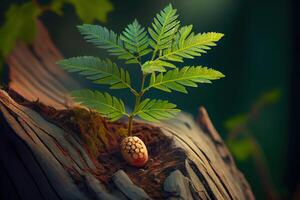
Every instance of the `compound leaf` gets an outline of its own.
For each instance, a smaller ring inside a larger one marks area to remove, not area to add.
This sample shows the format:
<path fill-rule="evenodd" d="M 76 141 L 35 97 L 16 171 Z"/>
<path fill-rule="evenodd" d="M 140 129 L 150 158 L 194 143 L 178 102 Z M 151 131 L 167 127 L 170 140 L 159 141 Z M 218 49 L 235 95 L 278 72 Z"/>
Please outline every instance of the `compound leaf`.
<path fill-rule="evenodd" d="M 197 87 L 197 83 L 211 83 L 211 80 L 215 80 L 224 77 L 224 75 L 220 72 L 206 67 L 198 66 L 186 66 L 181 69 L 176 68 L 176 69 L 169 70 L 168 72 L 164 73 L 160 73 L 157 75 L 153 72 L 151 76 L 149 86 L 144 90 L 149 90 L 150 88 L 154 88 L 162 90 L 167 92 L 171 92 L 173 90 L 185 93 L 187 93 L 186 86 L 191 87 Z"/>
<path fill-rule="evenodd" d="M 115 121 L 119 119 L 124 115 L 128 116 L 128 115 L 125 110 L 125 106 L 122 100 L 112 96 L 111 95 L 107 93 L 102 93 L 97 91 L 93 91 L 86 89 L 88 90 L 84 90 L 72 91 L 71 95 L 75 101 L 91 109 L 95 110 L 101 114 L 105 117 L 110 119 L 111 121 Z"/>
<path fill-rule="evenodd" d="M 127 60 L 126 63 L 138 63 L 137 57 L 130 52 L 124 47 L 124 43 L 123 42 L 116 33 L 111 30 L 109 30 L 106 28 L 98 25 L 84 24 L 83 25 L 79 25 L 78 28 L 80 32 L 88 42 L 92 43 L 95 45 L 99 48 L 105 49 L 112 55 L 116 56 L 120 59 L 124 59 Z"/>
<path fill-rule="evenodd" d="M 139 57 L 143 56 L 147 54 L 152 51 L 148 48 L 149 44 L 149 40 L 146 30 L 145 32 L 145 28 L 141 27 L 137 20 L 133 20 L 135 21 L 133 23 L 128 25 L 123 32 L 120 37 L 120 39 L 124 41 L 125 46 L 129 51 L 135 55 L 137 54 Z"/>
<path fill-rule="evenodd" d="M 130 76 L 128 72 L 122 68 L 118 68 L 117 65 L 108 59 L 102 60 L 96 57 L 90 56 L 84 56 L 80 57 L 75 57 L 59 61 L 57 64 L 67 71 L 77 73 L 84 76 L 88 79 L 93 81 L 99 84 L 106 84 L 111 86 L 110 89 L 119 89 L 128 88 L 132 89 L 131 86 Z"/>
<path fill-rule="evenodd" d="M 163 60 L 179 62 L 183 62 L 183 58 L 187 58 L 192 59 L 196 56 L 201 56 L 201 54 L 206 53 L 212 46 L 216 46 L 216 42 L 220 40 L 224 35 L 221 33 L 212 32 L 204 33 L 200 33 L 196 34 L 192 32 L 192 25 L 188 26 L 185 26 L 181 28 L 175 38 L 175 41 L 170 48 L 166 49 L 162 52 L 162 55 L 157 59 Z"/>
<path fill-rule="evenodd" d="M 134 112 L 134 115 L 138 115 L 141 118 L 148 121 L 154 122 L 158 122 L 161 120 L 167 119 L 175 117 L 178 112 L 181 110 L 177 109 L 176 110 L 176 105 L 168 102 L 169 101 L 163 100 L 158 100 L 154 99 L 154 100 L 149 99 L 145 99 L 136 109 Z"/>
<path fill-rule="evenodd" d="M 152 23 L 152 27 L 149 27 L 148 30 L 149 33 L 152 38 L 152 40 L 150 40 L 150 44 L 154 49 L 154 51 L 161 50 L 171 47 L 172 41 L 178 29 L 179 25 L 180 22 L 177 20 L 178 16 L 176 13 L 177 11 L 175 8 L 174 10 L 171 4 L 170 4 L 159 13 L 156 16 L 156 18 L 154 18 L 154 22 Z"/>
<path fill-rule="evenodd" d="M 141 70 L 142 68 L 143 73 L 148 74 L 154 72 L 164 72 L 166 71 L 165 67 L 174 68 L 176 68 L 176 66 L 171 63 L 166 62 L 161 60 L 155 60 L 153 61 L 148 61 L 143 64 Z"/>

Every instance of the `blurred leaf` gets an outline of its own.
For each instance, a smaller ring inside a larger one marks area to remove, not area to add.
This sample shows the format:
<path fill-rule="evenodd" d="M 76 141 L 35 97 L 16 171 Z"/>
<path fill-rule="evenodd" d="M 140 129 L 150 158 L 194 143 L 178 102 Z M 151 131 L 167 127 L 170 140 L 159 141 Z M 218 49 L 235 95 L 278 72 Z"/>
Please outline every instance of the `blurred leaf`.
<path fill-rule="evenodd" d="M 11 52 L 15 45 L 18 40 L 21 40 L 26 42 L 30 42 L 34 39 L 36 32 L 35 20 L 39 13 L 39 9 L 34 5 L 30 2 L 19 5 L 12 4 L 6 12 L 5 15 L 5 22 L 0 29 L 0 49 L 1 57 L 4 58 Z"/>
<path fill-rule="evenodd" d="M 113 10 L 113 6 L 110 2 L 109 0 L 88 0 L 90 1 L 84 0 L 54 0 L 51 5 L 51 10 L 59 15 L 63 15 L 62 9 L 65 3 L 66 4 L 70 4 L 74 6 L 77 14 L 82 21 L 86 23 L 91 23 L 95 20 L 98 20 L 102 22 L 106 22 L 108 13 Z"/>
<path fill-rule="evenodd" d="M 241 114 L 237 115 L 231 118 L 226 121 L 225 122 L 225 128 L 229 131 L 236 128 L 236 127 L 242 125 L 240 124 L 244 124 L 247 123 L 248 119 L 248 116 L 245 114 Z"/>
<path fill-rule="evenodd" d="M 261 109 L 265 106 L 276 103 L 280 98 L 281 94 L 280 90 L 276 89 L 274 89 L 263 93 L 263 95 L 255 101 L 253 106 L 254 108 L 259 107 L 259 109 Z M 239 114 L 225 121 L 225 128 L 229 131 L 230 131 L 244 124 L 248 123 L 251 119 L 249 119 L 249 114 Z"/>
<path fill-rule="evenodd" d="M 278 89 L 274 89 L 272 90 L 271 90 L 263 94 L 260 98 L 260 102 L 264 104 L 264 105 L 268 105 L 273 104 L 279 101 L 281 94 L 280 90 Z"/>
<path fill-rule="evenodd" d="M 244 161 L 250 157 L 253 152 L 254 148 L 254 146 L 250 139 L 248 138 L 242 138 L 244 139 L 239 139 L 231 140 L 227 142 L 229 148 L 231 152 L 236 158 L 237 159 L 241 161 Z"/>
<path fill-rule="evenodd" d="M 57 14 L 58 15 L 62 16 L 63 14 L 63 13 L 62 9 L 65 3 L 66 3 L 65 1 L 67 0 L 53 0 L 51 4 L 50 5 L 50 10 Z"/>
<path fill-rule="evenodd" d="M 22 4 L 12 4 L 6 12 L 5 17 L 4 24 L 0 28 L 0 72 L 3 71 L 3 64 L 5 59 L 13 49 L 15 46 L 17 41 L 24 41 L 28 43 L 32 42 L 35 36 L 37 29 L 35 22 L 36 18 L 40 15 L 42 11 L 38 7 L 38 6 L 30 1 Z M 109 0 L 88 0 L 90 1 L 82 0 L 53 0 L 50 5 L 50 10 L 54 12 L 59 15 L 63 14 L 62 8 L 64 4 L 68 3 L 74 6 L 77 13 L 81 20 L 87 23 L 90 23 L 95 20 L 98 20 L 102 22 L 106 22 L 108 13 L 113 10 L 113 7 Z"/>

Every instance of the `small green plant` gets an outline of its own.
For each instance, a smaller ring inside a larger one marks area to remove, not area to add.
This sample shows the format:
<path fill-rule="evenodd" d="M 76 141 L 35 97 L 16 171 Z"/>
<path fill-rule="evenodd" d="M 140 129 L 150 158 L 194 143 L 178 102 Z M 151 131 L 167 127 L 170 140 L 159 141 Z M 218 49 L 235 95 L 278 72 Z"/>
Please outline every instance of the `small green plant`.
<path fill-rule="evenodd" d="M 95 44 L 99 48 L 107 50 L 109 54 L 115 56 L 119 59 L 125 60 L 125 64 L 133 64 L 138 66 L 141 70 L 141 86 L 137 91 L 131 84 L 131 77 L 128 71 L 119 67 L 109 59 L 101 59 L 91 56 L 75 57 L 59 61 L 58 64 L 64 69 L 70 72 L 76 72 L 97 84 L 102 84 L 109 85 L 111 89 L 128 89 L 135 97 L 134 109 L 130 114 L 126 112 L 124 103 L 121 99 L 114 97 L 107 93 L 102 93 L 98 91 L 85 90 L 75 91 L 70 94 L 74 100 L 98 112 L 113 121 L 117 120 L 124 116 L 128 116 L 128 134 L 131 134 L 133 119 L 136 116 L 149 121 L 155 122 L 174 117 L 180 110 L 176 108 L 176 105 L 165 100 L 151 99 L 142 99 L 145 93 L 154 88 L 167 92 L 175 91 L 187 93 L 186 87 L 197 87 L 197 83 L 211 83 L 211 80 L 215 80 L 224 77 L 221 72 L 201 66 L 184 66 L 178 69 L 175 63 L 182 63 L 184 58 L 191 59 L 195 57 L 200 56 L 217 43 L 224 35 L 220 33 L 211 32 L 199 34 L 192 31 L 193 25 L 181 27 L 178 19 L 177 10 L 172 7 L 172 5 L 169 5 L 157 14 L 151 26 L 148 31 L 139 24 L 137 20 L 127 26 L 123 32 L 119 35 L 112 31 L 104 27 L 96 25 L 85 24 L 78 26 L 80 32 L 88 42 Z"/>

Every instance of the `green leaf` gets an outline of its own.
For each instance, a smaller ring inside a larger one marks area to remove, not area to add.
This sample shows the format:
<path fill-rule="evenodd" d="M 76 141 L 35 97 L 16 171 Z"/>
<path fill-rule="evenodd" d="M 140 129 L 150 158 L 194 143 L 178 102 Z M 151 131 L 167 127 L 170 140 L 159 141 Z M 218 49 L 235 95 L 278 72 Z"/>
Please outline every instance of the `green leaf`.
<path fill-rule="evenodd" d="M 179 109 L 176 109 L 176 105 L 168 102 L 169 101 L 163 100 L 155 100 L 145 99 L 145 100 L 141 102 L 134 112 L 134 115 L 138 115 L 140 117 L 145 120 L 154 122 L 158 122 L 161 120 L 172 118 L 176 116 L 180 111 Z"/>
<path fill-rule="evenodd" d="M 52 1 L 49 6 L 51 11 L 58 15 L 62 16 L 63 14 L 63 10 L 62 10 L 65 3 L 67 3 L 67 0 L 52 0 Z"/>
<path fill-rule="evenodd" d="M 124 115 L 128 116 L 128 115 L 125 110 L 125 106 L 122 100 L 112 96 L 110 94 L 106 93 L 101 93 L 97 91 L 85 90 L 80 90 L 76 91 L 73 91 L 71 94 L 75 101 L 91 109 L 95 110 L 101 114 L 105 117 L 110 119 L 111 121 L 115 121 L 119 119 Z"/>
<path fill-rule="evenodd" d="M 0 31 L 0 57 L 5 58 L 14 48 L 17 41 L 21 40 L 29 43 L 34 39 L 36 32 L 36 21 L 35 23 L 36 18 L 39 14 L 39 10 L 36 6 L 31 3 L 33 2 L 28 2 L 19 5 L 13 4 L 8 9 L 5 14 L 5 23 L 1 26 Z"/>
<path fill-rule="evenodd" d="M 266 92 L 259 98 L 258 102 L 260 102 L 262 104 L 266 105 L 270 105 L 275 103 L 278 102 L 281 96 L 281 91 L 278 89 L 273 89 L 271 90 Z"/>
<path fill-rule="evenodd" d="M 173 45 L 169 48 L 163 51 L 162 55 L 158 58 L 162 60 L 163 60 L 179 62 L 183 62 L 183 58 L 187 58 L 192 59 L 196 56 L 201 56 L 201 54 L 206 53 L 212 46 L 216 46 L 216 42 L 220 40 L 224 35 L 221 33 L 210 32 L 206 33 L 202 33 L 196 34 L 192 32 L 192 25 L 188 26 L 185 26 L 181 28 L 175 38 L 175 41 Z"/>
<path fill-rule="evenodd" d="M 65 3 L 66 4 L 70 4 L 74 6 L 77 14 L 82 21 L 86 23 L 91 23 L 95 20 L 98 20 L 102 22 L 107 22 L 107 16 L 113 9 L 113 5 L 107 0 L 88 0 L 90 1 L 84 0 L 53 0 L 53 1 L 50 5 L 51 10 L 56 13 L 60 15 L 62 15 L 63 14 L 62 9 Z"/>
<path fill-rule="evenodd" d="M 235 157 L 237 159 L 241 161 L 245 161 L 246 160 L 252 155 L 255 148 L 255 147 L 250 138 L 243 138 L 241 139 L 237 139 L 228 141 L 227 143 L 231 152 Z"/>
<path fill-rule="evenodd" d="M 141 26 L 136 19 L 133 23 L 128 25 L 125 29 L 120 37 L 120 39 L 124 41 L 125 45 L 126 48 L 132 53 L 136 55 L 136 54 L 140 57 L 145 55 L 152 51 L 148 48 L 149 44 L 149 40 L 146 30 L 145 32 L 145 28 L 141 27 Z"/>
<path fill-rule="evenodd" d="M 94 83 L 111 85 L 110 89 L 115 89 L 130 88 L 131 90 L 131 85 L 130 76 L 128 72 L 122 68 L 118 68 L 117 65 L 108 59 L 102 60 L 96 57 L 90 56 L 84 56 L 82 57 L 75 57 L 59 61 L 57 64 L 67 71 L 77 73 L 84 76 L 88 79 L 96 82 Z"/>
<path fill-rule="evenodd" d="M 92 43 L 98 47 L 99 48 L 105 49 L 112 55 L 116 56 L 120 59 L 124 59 L 127 60 L 127 63 L 138 63 L 137 57 L 131 53 L 124 47 L 124 43 L 123 42 L 118 36 L 118 35 L 111 30 L 108 30 L 107 28 L 97 25 L 84 24 L 79 26 L 78 27 L 78 28 L 80 32 L 88 42 Z"/>
<path fill-rule="evenodd" d="M 165 67 L 175 68 L 177 67 L 172 64 L 164 61 L 158 60 L 154 60 L 156 61 L 148 61 L 143 64 L 141 70 L 142 68 L 143 73 L 146 74 L 152 73 L 155 72 L 164 72 L 166 71 Z"/>
<path fill-rule="evenodd" d="M 247 114 L 240 114 L 238 115 L 237 115 L 225 121 L 225 128 L 229 131 L 230 131 L 240 126 L 247 124 L 249 122 L 249 118 Z"/>
<path fill-rule="evenodd" d="M 162 50 L 168 48 L 170 48 L 171 44 L 176 32 L 177 32 L 179 25 L 180 22 L 177 20 L 178 16 L 176 13 L 177 11 L 175 8 L 174 10 L 171 4 L 170 4 L 159 13 L 156 16 L 156 18 L 154 18 L 154 22 L 152 23 L 152 27 L 149 27 L 148 30 L 149 33 L 152 38 L 149 43 L 154 49 L 154 51 L 158 50 Z"/>
<path fill-rule="evenodd" d="M 187 66 L 180 69 L 176 68 L 169 71 L 165 73 L 160 73 L 157 75 L 153 72 L 151 76 L 149 86 L 144 90 L 149 90 L 150 88 L 154 88 L 162 90 L 167 92 L 171 92 L 173 90 L 185 93 L 187 93 L 186 86 L 191 87 L 197 87 L 197 83 L 211 83 L 211 80 L 215 80 L 224 77 L 224 75 L 220 72 L 206 67 L 198 66 Z"/>

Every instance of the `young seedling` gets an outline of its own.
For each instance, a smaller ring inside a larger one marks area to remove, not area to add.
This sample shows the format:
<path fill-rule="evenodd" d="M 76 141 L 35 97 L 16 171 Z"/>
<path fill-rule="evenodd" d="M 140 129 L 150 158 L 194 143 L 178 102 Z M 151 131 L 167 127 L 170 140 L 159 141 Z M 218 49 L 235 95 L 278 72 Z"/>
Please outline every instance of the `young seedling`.
<path fill-rule="evenodd" d="M 90 56 L 75 57 L 59 61 L 58 64 L 64 69 L 70 72 L 75 72 L 98 84 L 110 85 L 110 89 L 128 89 L 135 97 L 135 102 L 132 112 L 126 113 L 124 102 L 120 99 L 109 94 L 90 90 L 81 90 L 72 92 L 71 95 L 75 101 L 98 112 L 105 117 L 113 121 L 117 120 L 124 116 L 128 117 L 128 135 L 131 135 L 133 120 L 136 115 L 147 121 L 155 122 L 174 117 L 180 110 L 176 108 L 176 105 L 166 100 L 143 98 L 146 92 L 152 89 L 157 89 L 166 92 L 179 91 L 177 92 L 187 93 L 186 87 L 197 87 L 197 84 L 204 83 L 211 83 L 211 80 L 215 80 L 224 77 L 221 72 L 201 66 L 184 66 L 178 69 L 178 64 L 183 62 L 183 59 L 193 59 L 205 53 L 223 37 L 223 34 L 214 32 L 202 33 L 194 33 L 192 29 L 193 25 L 181 26 L 176 9 L 169 5 L 157 14 L 151 25 L 147 30 L 140 25 L 137 20 L 127 26 L 123 32 L 119 35 L 103 26 L 86 24 L 78 26 L 80 32 L 88 42 L 92 43 L 99 48 L 107 50 L 109 54 L 115 56 L 119 59 L 125 60 L 125 64 L 133 64 L 140 68 L 141 72 L 140 79 L 141 84 L 139 89 L 135 89 L 130 82 L 132 78 L 127 70 L 119 67 L 114 62 L 109 59 L 102 59 Z"/>

